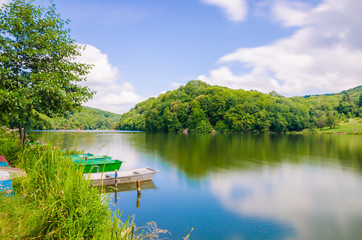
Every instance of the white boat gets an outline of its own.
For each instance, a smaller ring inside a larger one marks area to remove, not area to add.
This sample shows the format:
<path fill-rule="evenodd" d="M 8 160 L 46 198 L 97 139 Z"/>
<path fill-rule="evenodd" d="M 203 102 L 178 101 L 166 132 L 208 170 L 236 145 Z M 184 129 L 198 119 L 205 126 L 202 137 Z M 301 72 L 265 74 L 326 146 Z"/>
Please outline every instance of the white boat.
<path fill-rule="evenodd" d="M 126 171 L 122 171 L 116 172 L 114 171 L 110 172 L 90 173 L 84 174 L 84 178 L 87 180 L 91 181 L 91 182 L 93 186 L 110 185 L 115 185 L 116 181 L 118 183 L 116 184 L 130 183 L 140 181 L 152 180 L 155 174 L 160 171 L 145 167 L 147 168 L 142 168 Z"/>

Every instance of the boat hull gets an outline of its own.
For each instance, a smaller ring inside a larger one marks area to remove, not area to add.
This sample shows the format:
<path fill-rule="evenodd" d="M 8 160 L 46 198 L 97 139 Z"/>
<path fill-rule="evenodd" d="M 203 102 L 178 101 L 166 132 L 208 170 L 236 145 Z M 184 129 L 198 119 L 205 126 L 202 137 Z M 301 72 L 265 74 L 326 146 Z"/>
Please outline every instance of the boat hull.
<path fill-rule="evenodd" d="M 72 160 L 77 163 L 87 162 L 88 161 L 101 160 L 105 161 L 103 160 L 111 160 L 112 158 L 108 156 L 104 155 L 99 155 L 101 156 L 80 156 L 72 157 Z"/>
<path fill-rule="evenodd" d="M 112 171 L 119 170 L 123 162 L 119 160 L 113 159 L 115 160 L 96 160 L 80 161 L 76 162 L 77 165 L 84 168 L 83 172 L 86 173 L 108 172 Z"/>
<path fill-rule="evenodd" d="M 130 183 L 138 181 L 143 181 L 152 180 L 154 176 L 158 171 L 147 167 L 148 168 L 133 169 L 135 170 L 125 171 L 121 171 L 117 173 L 118 177 L 115 177 L 115 173 L 113 170 L 112 172 L 94 173 L 84 174 L 85 179 L 90 180 L 93 186 L 111 185 L 115 185 L 115 184 L 117 180 L 117 184 Z"/>

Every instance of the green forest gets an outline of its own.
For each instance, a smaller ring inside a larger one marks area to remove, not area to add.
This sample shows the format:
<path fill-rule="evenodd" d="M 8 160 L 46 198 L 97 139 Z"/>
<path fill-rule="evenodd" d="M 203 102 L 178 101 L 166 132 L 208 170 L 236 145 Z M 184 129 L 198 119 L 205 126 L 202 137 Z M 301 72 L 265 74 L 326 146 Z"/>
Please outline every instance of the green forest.
<path fill-rule="evenodd" d="M 65 117 L 59 117 L 51 118 L 43 114 L 34 111 L 29 121 L 28 129 L 31 130 L 96 130 L 113 129 L 120 116 L 121 115 L 89 107 L 82 107 L 81 111 L 68 112 Z M 16 128 L 18 125 L 17 121 L 10 120 L 8 116 L 3 115 L 0 121 L 3 125 Z"/>
<path fill-rule="evenodd" d="M 318 95 L 298 97 L 284 97 L 273 91 L 268 94 L 255 91 L 236 90 L 218 86 L 212 86 L 198 80 L 193 80 L 173 91 L 169 91 L 156 97 L 151 98 L 138 104 L 128 112 L 122 115 L 116 125 L 116 129 L 123 130 L 136 130 L 156 132 L 176 132 L 187 131 L 191 133 L 228 132 L 271 133 L 281 133 L 294 131 L 311 130 L 326 128 L 335 128 L 339 123 L 351 118 L 362 117 L 362 86 L 358 87 L 335 94 Z"/>

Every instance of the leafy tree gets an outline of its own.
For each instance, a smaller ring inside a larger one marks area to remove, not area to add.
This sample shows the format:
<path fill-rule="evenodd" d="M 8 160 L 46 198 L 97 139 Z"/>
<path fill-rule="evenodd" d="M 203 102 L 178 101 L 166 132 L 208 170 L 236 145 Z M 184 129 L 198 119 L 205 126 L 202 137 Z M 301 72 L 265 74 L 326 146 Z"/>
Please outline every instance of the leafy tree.
<path fill-rule="evenodd" d="M 175 132 L 188 128 L 190 132 L 209 132 L 213 129 L 219 132 L 265 132 L 280 133 L 290 131 L 299 131 L 306 128 L 325 127 L 334 128 L 342 113 L 348 116 L 362 115 L 356 105 L 359 97 L 362 92 L 362 86 L 335 94 L 286 98 L 274 92 L 266 94 L 255 91 L 234 90 L 223 87 L 209 85 L 200 81 L 192 81 L 176 90 L 167 92 L 156 98 L 151 98 L 139 104 L 129 112 L 122 115 L 118 123 L 118 129 L 127 129 L 131 128 L 135 130 L 162 131 Z M 138 124 L 132 125 L 137 119 Z M 145 128 L 140 127 L 142 122 Z"/>
<path fill-rule="evenodd" d="M 204 112 L 201 108 L 200 103 L 197 101 L 193 101 L 188 125 L 189 125 L 189 131 L 192 132 L 197 133 L 206 132 L 210 132 L 212 131 L 212 127 Z"/>
<path fill-rule="evenodd" d="M 80 55 L 82 49 L 69 35 L 70 31 L 67 27 L 69 20 L 62 20 L 57 12 L 54 3 L 47 7 L 35 6 L 32 0 L 15 0 L 7 5 L 3 5 L 0 12 L 0 107 L 2 112 L 9 113 L 10 118 L 14 119 L 18 123 L 21 142 L 24 146 L 29 119 L 36 113 L 52 116 L 62 115 L 67 112 L 78 110 L 83 102 L 91 98 L 93 94 L 87 87 L 82 87 L 76 83 L 83 81 L 91 66 L 75 62 L 75 58 Z"/>
<path fill-rule="evenodd" d="M 182 126 L 177 117 L 177 114 L 172 112 L 167 108 L 164 113 L 164 124 L 166 125 L 168 133 L 169 132 L 178 132 L 182 130 Z"/>
<path fill-rule="evenodd" d="M 227 126 L 224 122 L 225 121 L 219 120 L 216 124 L 215 126 L 215 130 L 221 133 L 228 132 L 229 130 Z"/>
<path fill-rule="evenodd" d="M 342 102 L 337 106 L 336 110 L 340 113 L 345 115 L 351 117 L 354 115 L 357 110 L 356 104 L 355 106 L 354 104 L 347 102 Z"/>
<path fill-rule="evenodd" d="M 330 127 L 330 129 L 334 128 L 334 126 L 335 128 L 338 122 L 337 113 L 336 111 L 331 111 L 327 113 L 326 118 L 327 116 L 326 126 Z"/>

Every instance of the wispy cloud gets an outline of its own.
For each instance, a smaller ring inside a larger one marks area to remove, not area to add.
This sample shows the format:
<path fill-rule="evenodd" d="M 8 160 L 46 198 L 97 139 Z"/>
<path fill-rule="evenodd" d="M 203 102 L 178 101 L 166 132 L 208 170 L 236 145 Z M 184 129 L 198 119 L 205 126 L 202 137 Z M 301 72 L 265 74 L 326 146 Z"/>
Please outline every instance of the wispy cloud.
<path fill-rule="evenodd" d="M 135 104 L 143 100 L 140 96 L 136 94 L 134 89 L 131 83 L 121 81 L 121 74 L 118 68 L 110 64 L 108 60 L 108 56 L 95 47 L 87 44 L 86 50 L 82 53 L 82 56 L 77 59 L 77 61 L 95 65 L 87 77 L 87 82 L 85 84 L 92 90 L 97 92 L 93 99 L 84 105 L 101 109 L 117 113 L 122 113 L 127 111 Z"/>
<path fill-rule="evenodd" d="M 277 41 L 269 45 L 250 48 L 241 48 L 220 58 L 218 62 L 221 66 L 215 70 L 211 70 L 208 75 L 201 75 L 197 78 L 213 84 L 228 86 L 234 88 L 254 89 L 266 92 L 274 90 L 287 95 L 298 95 L 308 93 L 318 93 L 343 90 L 362 84 L 361 76 L 362 72 L 360 65 L 362 61 L 362 30 L 360 26 L 362 19 L 362 2 L 356 2 L 352 0 L 325 0 L 320 4 L 313 7 L 301 2 L 293 1 L 277 0 L 271 7 L 272 16 L 285 27 L 299 27 L 296 31 L 289 37 Z M 239 64 L 239 68 L 235 68 L 235 63 Z M 245 74 L 234 74 L 238 71 Z M 233 67 L 229 64 L 233 62 Z"/>
<path fill-rule="evenodd" d="M 10 2 L 10 0 L 0 0 L 0 6 L 1 8 L 3 4 L 6 4 Z"/>
<path fill-rule="evenodd" d="M 248 8 L 245 0 L 201 0 L 203 3 L 216 6 L 222 8 L 226 15 L 228 19 L 232 21 L 239 22 L 245 20 L 247 13 Z"/>

